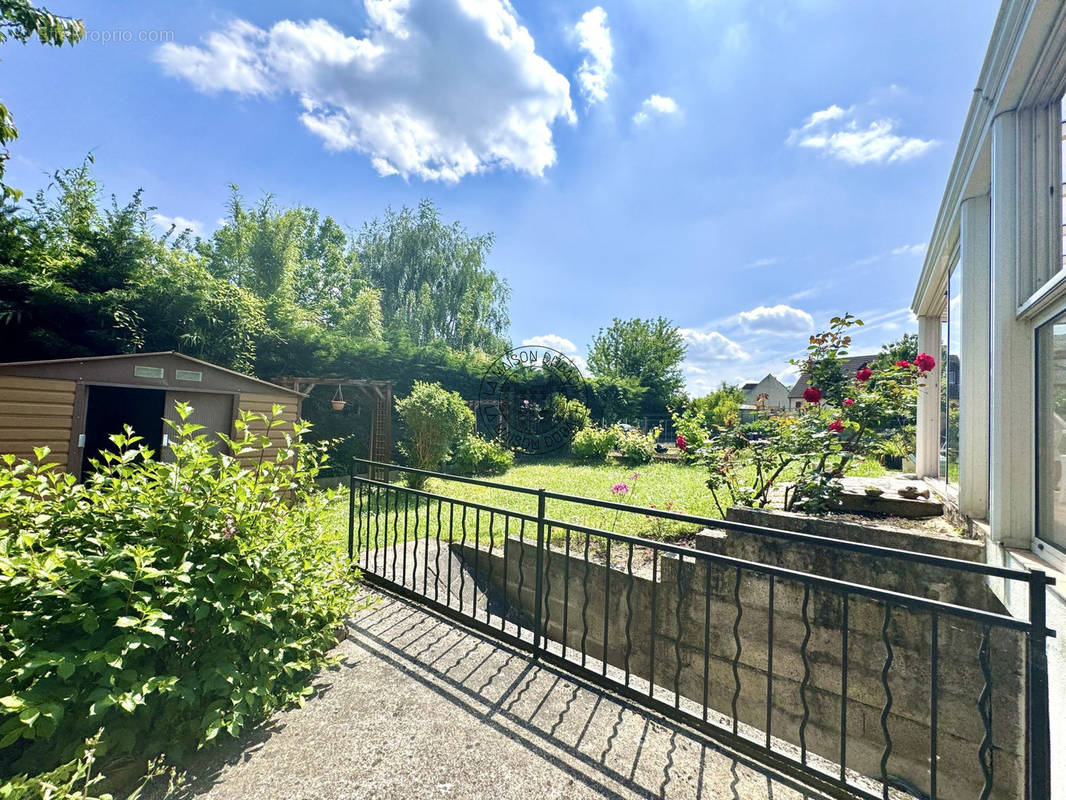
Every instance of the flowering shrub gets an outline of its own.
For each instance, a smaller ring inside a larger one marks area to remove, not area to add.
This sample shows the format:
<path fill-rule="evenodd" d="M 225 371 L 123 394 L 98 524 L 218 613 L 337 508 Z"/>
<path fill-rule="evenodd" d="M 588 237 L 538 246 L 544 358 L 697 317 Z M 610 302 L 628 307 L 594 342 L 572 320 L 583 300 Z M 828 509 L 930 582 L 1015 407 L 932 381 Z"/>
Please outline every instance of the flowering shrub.
<path fill-rule="evenodd" d="M 863 322 L 849 314 L 831 319 L 829 331 L 810 337 L 806 358 L 792 362 L 808 376 L 809 386 L 803 394 L 808 403 L 797 417 L 772 419 L 754 429 L 746 425 L 730 436 L 719 437 L 714 447 L 702 450 L 703 461 L 709 471 L 708 485 L 720 511 L 725 513 L 718 496 L 723 492 L 728 503 L 764 507 L 770 502 L 770 491 L 783 480 L 792 480 L 791 490 L 785 493 L 785 508 L 820 513 L 833 508 L 842 488 L 836 479 L 843 476 L 851 463 L 899 435 L 913 417 L 913 411 L 919 385 L 936 364 L 934 357 L 923 353 L 910 362 L 901 360 L 890 366 L 875 369 L 866 363 L 852 374 L 845 369 L 847 351 L 852 341 L 846 330 Z"/>
<path fill-rule="evenodd" d="M 913 364 L 904 360 L 876 370 L 864 363 L 850 376 L 843 367 L 851 338 L 846 332 L 850 327 L 863 325 L 861 320 L 848 314 L 831 319 L 828 332 L 811 337 L 805 360 L 792 361 L 808 375 L 811 388 L 819 390 L 828 403 L 820 409 L 806 409 L 801 418 L 804 425 L 814 431 L 820 445 L 813 457 L 805 458 L 786 507 L 821 513 L 834 505 L 841 489 L 835 479 L 843 476 L 850 463 L 892 437 L 912 419 L 918 387 L 936 363 L 932 356 L 922 353 L 915 358 Z M 830 436 L 821 436 L 816 433 L 821 425 Z"/>
<path fill-rule="evenodd" d="M 771 490 L 787 475 L 790 468 L 812 457 L 819 449 L 819 439 L 831 435 L 825 430 L 818 432 L 795 417 L 779 416 L 768 418 L 742 426 L 734 431 L 718 437 L 714 446 L 702 450 L 702 461 L 709 471 L 707 483 L 720 514 L 725 515 L 723 500 L 728 504 L 763 507 L 769 504 Z"/>
<path fill-rule="evenodd" d="M 192 407 L 177 404 L 179 423 L 172 423 L 171 461 L 161 461 L 131 432 L 113 437 L 118 453 L 107 453 L 84 484 L 44 461 L 45 447 L 33 462 L 3 455 L 0 473 L 0 659 L 0 761 L 20 772 L 40 773 L 79 756 L 86 740 L 100 731 L 100 753 L 148 756 L 163 752 L 177 756 L 219 736 L 234 736 L 280 707 L 299 701 L 311 693 L 308 678 L 329 659 L 338 627 L 353 607 L 356 587 L 352 571 L 321 523 L 331 496 L 314 488 L 323 452 L 300 443 L 302 424 L 272 456 L 270 439 L 251 430 L 280 428 L 280 405 L 269 416 L 244 414 L 235 424 L 238 436 L 218 455 L 189 419 Z"/>
<path fill-rule="evenodd" d="M 920 353 L 914 360 L 913 366 L 918 370 L 926 373 L 932 371 L 936 365 L 935 359 L 930 355 L 926 353 Z M 897 365 L 905 368 L 909 366 L 906 362 L 898 362 Z"/>

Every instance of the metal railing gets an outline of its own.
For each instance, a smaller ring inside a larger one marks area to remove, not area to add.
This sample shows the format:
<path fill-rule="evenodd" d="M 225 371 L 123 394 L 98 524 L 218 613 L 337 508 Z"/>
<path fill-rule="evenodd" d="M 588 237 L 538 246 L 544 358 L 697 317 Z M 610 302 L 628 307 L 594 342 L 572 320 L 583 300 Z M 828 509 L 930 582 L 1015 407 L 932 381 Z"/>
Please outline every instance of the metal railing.
<path fill-rule="evenodd" d="M 348 553 L 372 583 L 422 602 L 442 613 L 696 729 L 836 797 L 888 798 L 890 789 L 930 798 L 1051 797 L 1046 640 L 1045 591 L 1054 580 L 1043 574 L 912 552 L 354 459 L 350 480 Z M 892 570 L 927 569 L 1027 585 L 1029 617 L 1024 620 L 991 610 L 597 528 L 548 516 L 548 501 L 572 503 L 799 546 L 824 548 Z M 536 499 L 536 512 L 517 511 L 387 482 L 389 470 Z M 356 464 L 373 471 L 356 475 Z"/>

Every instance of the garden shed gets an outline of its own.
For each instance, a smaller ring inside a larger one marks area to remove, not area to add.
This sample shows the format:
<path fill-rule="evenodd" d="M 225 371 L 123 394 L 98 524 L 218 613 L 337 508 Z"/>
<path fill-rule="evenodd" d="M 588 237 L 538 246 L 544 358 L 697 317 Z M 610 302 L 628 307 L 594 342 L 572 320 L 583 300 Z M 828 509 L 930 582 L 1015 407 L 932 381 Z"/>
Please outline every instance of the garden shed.
<path fill-rule="evenodd" d="M 174 351 L 125 355 L 0 363 L 0 452 L 32 457 L 34 447 L 46 445 L 52 450 L 48 458 L 81 477 L 90 460 L 110 444 L 108 437 L 128 423 L 147 445 L 165 458 L 168 430 L 162 419 L 176 419 L 175 402 L 186 402 L 195 408 L 191 421 L 206 427 L 203 433 L 233 435 L 233 424 L 242 411 L 270 413 L 275 403 L 284 406 L 283 417 L 287 424 L 268 431 L 276 446 L 282 443 L 284 434 L 300 416 L 302 394 Z M 250 427 L 253 432 L 268 432 L 261 422 Z"/>

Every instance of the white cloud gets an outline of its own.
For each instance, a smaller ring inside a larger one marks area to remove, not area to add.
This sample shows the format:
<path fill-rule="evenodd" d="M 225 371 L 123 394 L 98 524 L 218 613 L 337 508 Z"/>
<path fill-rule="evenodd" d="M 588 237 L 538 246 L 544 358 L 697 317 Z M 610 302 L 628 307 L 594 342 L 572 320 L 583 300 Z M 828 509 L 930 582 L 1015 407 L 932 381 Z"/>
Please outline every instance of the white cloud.
<path fill-rule="evenodd" d="M 633 122 L 640 127 L 649 123 L 653 117 L 662 116 L 674 116 L 680 113 L 680 109 L 675 100 L 667 96 L 653 94 L 643 101 L 641 108 L 633 117 Z"/>
<path fill-rule="evenodd" d="M 726 374 L 731 374 L 738 362 L 748 362 L 751 356 L 741 345 L 716 331 L 703 331 L 681 327 L 679 331 L 687 346 L 686 357 L 682 367 L 687 392 L 693 396 L 701 396 L 715 389 Z"/>
<path fill-rule="evenodd" d="M 770 258 L 761 258 L 747 264 L 742 269 L 756 269 L 761 268 L 779 263 L 779 259 L 775 257 Z"/>
<path fill-rule="evenodd" d="M 193 235 L 200 236 L 204 236 L 204 225 L 200 221 L 188 219 L 180 216 L 169 216 L 158 213 L 154 213 L 151 217 L 152 222 L 160 229 L 165 232 L 169 231 L 173 226 L 175 234 L 180 234 L 187 229 L 191 231 Z"/>
<path fill-rule="evenodd" d="M 927 243 L 919 243 L 921 244 L 905 245 L 895 248 L 891 252 L 892 255 L 901 255 L 924 256 L 927 247 Z"/>
<path fill-rule="evenodd" d="M 271 97 L 290 92 L 300 100 L 300 121 L 331 150 L 365 152 L 379 174 L 456 182 L 465 176 L 497 168 L 508 168 L 539 176 L 557 160 L 551 127 L 559 120 L 575 121 L 568 80 L 535 51 L 535 41 L 506 0 L 363 0 L 369 24 L 361 39 L 344 33 L 323 20 L 277 22 L 267 31 L 240 19 L 205 37 L 201 47 L 166 43 L 156 53 L 165 73 L 186 79 L 199 91 Z"/>
<path fill-rule="evenodd" d="M 610 31 L 607 25 L 607 15 L 602 7 L 597 6 L 583 14 L 579 22 L 575 24 L 574 31 L 578 38 L 578 46 L 586 55 L 577 71 L 577 80 L 582 94 L 588 105 L 604 101 L 607 96 L 608 85 L 613 75 L 613 48 Z"/>
<path fill-rule="evenodd" d="M 527 338 L 522 341 L 522 346 L 532 346 L 547 347 L 569 355 L 578 353 L 578 348 L 571 340 L 555 334 L 546 334 Z"/>
<path fill-rule="evenodd" d="M 740 312 L 737 319 L 741 327 L 749 333 L 789 334 L 806 333 L 813 330 L 814 324 L 812 316 L 806 311 L 784 304 L 780 304 L 772 306 L 759 306 L 751 310 Z"/>
<path fill-rule="evenodd" d="M 870 120 L 862 110 L 852 106 L 846 110 L 834 104 L 825 109 L 812 113 L 800 128 L 792 130 L 786 140 L 788 144 L 820 151 L 829 156 L 853 165 L 902 162 L 921 155 L 937 144 L 936 140 L 926 140 L 897 134 L 898 121 L 883 117 Z"/>
<path fill-rule="evenodd" d="M 686 360 L 698 366 L 709 362 L 724 361 L 747 360 L 750 356 L 740 345 L 718 332 L 714 331 L 706 332 L 681 327 L 679 331 L 687 345 Z"/>

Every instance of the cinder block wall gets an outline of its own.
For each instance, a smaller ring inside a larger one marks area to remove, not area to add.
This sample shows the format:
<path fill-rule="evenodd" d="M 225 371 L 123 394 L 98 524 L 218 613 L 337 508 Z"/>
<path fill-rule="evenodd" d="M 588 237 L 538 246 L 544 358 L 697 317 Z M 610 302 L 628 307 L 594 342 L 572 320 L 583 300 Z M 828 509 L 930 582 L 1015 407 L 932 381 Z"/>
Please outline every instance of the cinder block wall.
<path fill-rule="evenodd" d="M 625 570 L 570 557 L 553 548 L 545 557 L 545 635 L 561 643 L 566 608 L 566 645 L 602 659 L 607 621 L 607 663 L 623 669 L 628 651 L 631 674 L 647 680 L 654 664 L 655 683 L 702 704 L 705 695 L 709 708 L 730 716 L 736 687 L 732 666 L 738 649 L 734 638 L 736 571 L 730 567 L 660 557 L 657 581 L 653 585 L 647 568 L 631 579 Z M 938 796 L 950 800 L 980 796 L 984 779 L 978 755 L 985 731 L 977 705 L 985 682 L 979 663 L 980 625 L 942 616 L 939 623 Z M 929 762 L 931 621 L 929 614 L 893 608 L 887 633 L 893 661 L 887 678 L 892 698 L 886 721 L 893 747 L 887 771 L 926 792 L 929 787 Z M 886 700 L 881 674 L 888 652 L 882 638 L 883 608 L 880 603 L 854 596 L 849 599 L 848 651 L 847 766 L 877 778 L 885 745 L 880 719 Z M 838 762 L 840 750 L 842 634 L 842 601 L 838 594 L 811 588 L 806 594 L 809 630 L 806 745 L 808 751 Z M 993 629 L 991 651 L 994 799 L 1024 796 L 1024 642 L 1018 633 Z M 802 612 L 805 592 L 801 583 L 775 579 L 771 728 L 773 736 L 798 746 L 804 710 L 801 694 L 805 666 L 800 646 L 808 631 Z M 769 579 L 744 570 L 739 585 L 740 604 L 737 714 L 741 723 L 763 730 L 767 719 Z M 536 546 L 508 538 L 503 555 L 478 552 L 479 580 L 489 580 L 513 608 L 531 617 L 535 606 Z M 474 548 L 450 545 L 469 567 L 473 565 Z M 710 609 L 710 631 L 705 631 L 706 609 Z"/>

